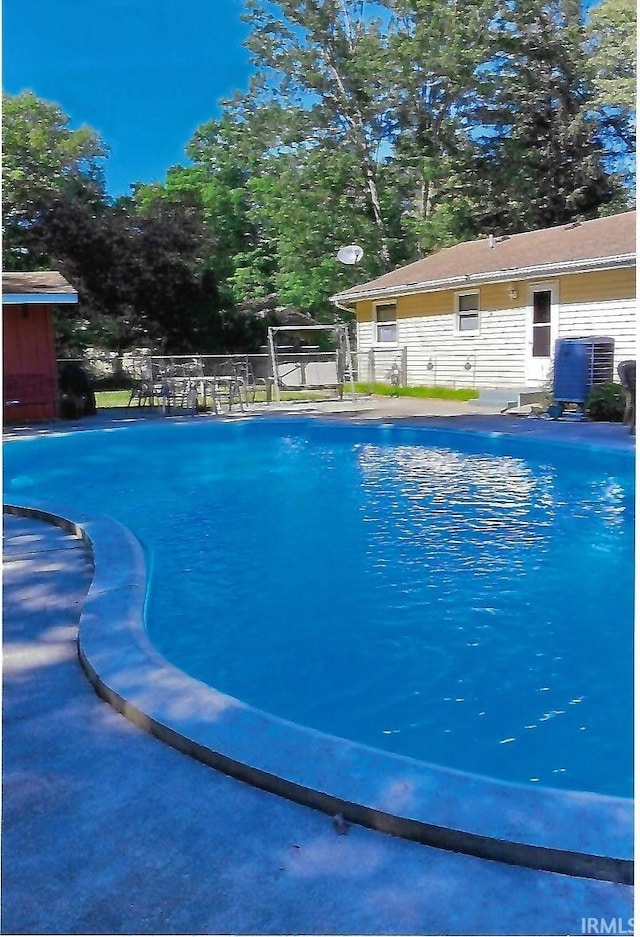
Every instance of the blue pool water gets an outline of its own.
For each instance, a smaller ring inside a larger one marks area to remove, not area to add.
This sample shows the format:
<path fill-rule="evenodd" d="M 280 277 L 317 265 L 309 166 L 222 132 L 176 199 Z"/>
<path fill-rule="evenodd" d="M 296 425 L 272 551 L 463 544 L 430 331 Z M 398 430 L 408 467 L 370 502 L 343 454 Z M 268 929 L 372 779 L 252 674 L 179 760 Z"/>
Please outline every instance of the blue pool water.
<path fill-rule="evenodd" d="M 632 791 L 633 470 L 629 453 L 600 453 L 503 438 L 431 430 L 318 423 L 303 421 L 161 424 L 11 442 L 4 449 L 5 501 L 24 504 L 45 500 L 76 513 L 107 513 L 131 528 L 145 546 L 152 572 L 146 619 L 150 638 L 166 657 L 188 673 L 255 706 L 300 723 L 393 752 L 506 780 L 630 796 Z"/>

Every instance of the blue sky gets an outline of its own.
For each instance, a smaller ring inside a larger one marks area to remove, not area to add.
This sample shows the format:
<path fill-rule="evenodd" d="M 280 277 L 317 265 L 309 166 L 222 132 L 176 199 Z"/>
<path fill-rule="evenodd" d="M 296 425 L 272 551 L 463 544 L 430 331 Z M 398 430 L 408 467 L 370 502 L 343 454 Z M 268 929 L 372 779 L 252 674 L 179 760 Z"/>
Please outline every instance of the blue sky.
<path fill-rule="evenodd" d="M 249 54 L 242 44 L 247 28 L 240 20 L 243 0 L 3 0 L 3 88 L 12 95 L 29 88 L 39 97 L 58 103 L 75 127 L 84 123 L 96 129 L 111 151 L 106 166 L 107 189 L 113 196 L 129 192 L 129 183 L 162 180 L 169 166 L 187 161 L 183 150 L 198 125 L 219 114 L 217 103 L 249 85 Z M 588 8 L 596 0 L 585 0 Z"/>
<path fill-rule="evenodd" d="M 127 193 L 130 182 L 162 180 L 171 165 L 185 161 L 184 148 L 198 125 L 219 114 L 217 101 L 247 87 L 249 78 L 249 53 L 241 46 L 247 30 L 239 18 L 243 8 L 242 0 L 3 0 L 3 89 L 12 95 L 29 88 L 39 97 L 58 103 L 75 127 L 84 123 L 96 129 L 111 151 L 106 167 L 107 187 L 112 195 Z"/>

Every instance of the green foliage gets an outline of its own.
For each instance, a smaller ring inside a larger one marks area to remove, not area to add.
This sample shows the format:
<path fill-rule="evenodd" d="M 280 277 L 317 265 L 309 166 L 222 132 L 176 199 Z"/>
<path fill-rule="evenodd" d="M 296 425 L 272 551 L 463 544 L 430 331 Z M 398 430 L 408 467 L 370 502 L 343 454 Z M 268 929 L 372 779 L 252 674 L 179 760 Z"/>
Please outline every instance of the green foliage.
<path fill-rule="evenodd" d="M 606 151 L 606 162 L 610 172 L 619 175 L 627 189 L 633 189 L 635 181 L 635 131 L 637 74 L 636 0 L 603 0 L 598 5 L 591 8 L 586 25 L 587 68 L 594 91 L 593 105 L 595 109 L 601 138 Z M 618 211 L 629 207 L 623 203 Z"/>
<path fill-rule="evenodd" d="M 3 111 L 2 115 L 3 145 L 2 163 L 3 167 L 2 203 L 3 215 L 3 267 L 7 270 L 21 270 L 38 269 L 43 259 L 36 253 L 30 253 L 26 244 L 30 229 L 47 210 L 52 201 L 61 198 L 81 201 L 91 210 L 99 206 L 104 194 L 102 164 L 108 151 L 95 132 L 86 126 L 72 131 L 69 119 L 56 104 L 38 99 L 32 92 L 27 91 L 15 96 L 3 94 Z"/>
<path fill-rule="evenodd" d="M 460 0 L 454 4 L 429 0 L 388 0 L 389 9 L 395 13 L 397 24 L 389 39 L 393 79 L 397 101 L 397 126 L 394 139 L 394 167 L 398 173 L 397 183 L 403 194 L 403 226 L 406 235 L 418 237 L 418 254 L 426 254 L 477 234 L 475 195 L 470 190 L 465 177 L 476 147 L 467 131 L 469 109 L 477 94 L 479 72 L 490 55 L 488 24 L 497 16 L 497 0 Z"/>
<path fill-rule="evenodd" d="M 95 132 L 86 127 L 74 132 L 69 127 L 69 120 L 56 105 L 41 101 L 29 92 L 15 97 L 4 95 L 3 125 L 5 134 L 3 203 L 5 232 L 4 259 L 6 269 L 57 269 L 78 289 L 81 305 L 60 307 L 55 317 L 58 354 L 76 355 L 89 345 L 97 345 L 119 352 L 137 343 L 176 353 L 203 347 L 212 314 L 220 305 L 215 278 L 203 263 L 204 224 L 193 197 L 189 200 L 149 199 L 138 204 L 124 197 L 112 205 L 105 195 L 99 163 L 106 151 Z"/>
<path fill-rule="evenodd" d="M 635 113 L 637 85 L 637 42 L 636 35 L 637 13 L 635 0 L 604 0 L 590 9 L 587 25 L 587 48 L 596 94 L 595 101 L 598 106 L 622 109 L 630 113 Z"/>
<path fill-rule="evenodd" d="M 103 190 L 102 162 L 108 151 L 94 130 L 85 126 L 72 131 L 69 119 L 56 104 L 39 99 L 30 90 L 14 96 L 3 94 L 3 182 L 8 191 L 4 208 L 18 210 L 44 193 L 74 192 L 77 186 L 91 186 L 100 194 Z"/>
<path fill-rule="evenodd" d="M 590 390 L 585 403 L 585 410 L 588 417 L 594 421 L 621 422 L 624 416 L 625 406 L 625 396 L 622 386 L 614 382 L 594 385 Z"/>
<path fill-rule="evenodd" d="M 243 286 L 247 295 L 255 297 L 275 291 L 282 302 L 308 312 L 321 321 L 334 321 L 337 310 L 327 301 L 330 295 L 352 284 L 353 272 L 337 262 L 336 255 L 340 247 L 355 240 L 365 248 L 365 257 L 358 271 L 359 277 L 376 276 L 380 269 L 374 246 L 377 240 L 375 225 L 367 218 L 363 198 L 354 179 L 354 161 L 351 155 L 340 149 L 298 147 L 293 151 L 269 157 L 268 172 L 247 182 L 253 201 L 252 218 L 261 235 L 261 244 L 237 271 L 233 279 L 236 298 L 241 299 Z"/>
<path fill-rule="evenodd" d="M 580 22 L 578 3 L 555 0 L 542 4 L 531 1 L 507 6 L 503 18 L 491 29 L 496 51 L 481 88 L 474 120 L 489 131 L 479 139 L 481 146 L 476 163 L 476 175 L 485 181 L 487 192 L 481 208 L 483 229 L 505 233 L 514 233 L 596 217 L 602 207 L 616 198 L 620 186 L 606 171 L 603 146 L 593 106 L 594 94 L 586 66 L 584 30 Z"/>
<path fill-rule="evenodd" d="M 157 210 L 159 205 L 171 206 L 186 213 L 198 222 L 202 229 L 202 238 L 198 259 L 199 264 L 209 270 L 220 287 L 219 304 L 227 307 L 235 301 L 231 280 L 236 270 L 238 257 L 253 249 L 256 240 L 249 216 L 250 196 L 247 187 L 248 174 L 241 166 L 241 153 L 236 153 L 230 162 L 227 155 L 223 124 L 212 122 L 207 128 L 208 146 L 203 143 L 203 133 L 199 134 L 197 151 L 202 162 L 190 167 L 174 167 L 170 169 L 165 183 L 148 186 L 136 186 L 134 198 L 137 210 L 144 215 Z"/>
<path fill-rule="evenodd" d="M 369 14 L 369 6 L 385 13 L 383 3 L 363 4 L 357 0 L 318 0 L 312 4 L 289 0 L 246 0 L 247 13 L 244 17 L 251 29 L 247 44 L 252 53 L 256 72 L 249 96 L 250 107 L 276 106 L 287 119 L 286 126 L 280 128 L 279 145 L 291 145 L 341 147 L 353 155 L 355 173 L 354 179 L 377 233 L 379 261 L 384 270 L 391 265 L 388 224 L 382 208 L 379 173 L 381 148 L 388 142 L 395 103 L 389 78 L 390 68 L 386 31 L 382 18 Z"/>

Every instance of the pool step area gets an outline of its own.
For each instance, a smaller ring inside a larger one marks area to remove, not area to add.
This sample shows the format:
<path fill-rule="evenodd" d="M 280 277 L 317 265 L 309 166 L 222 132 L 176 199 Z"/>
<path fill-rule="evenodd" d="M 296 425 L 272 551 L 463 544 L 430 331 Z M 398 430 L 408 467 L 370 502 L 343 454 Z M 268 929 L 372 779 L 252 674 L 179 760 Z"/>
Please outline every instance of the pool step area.
<path fill-rule="evenodd" d="M 515 386 L 517 387 L 492 387 L 480 388 L 478 397 L 469 401 L 469 408 L 477 407 L 482 409 L 495 408 L 496 412 L 504 412 L 510 410 L 519 410 L 530 405 L 540 403 L 548 397 L 548 391 L 541 387 Z"/>

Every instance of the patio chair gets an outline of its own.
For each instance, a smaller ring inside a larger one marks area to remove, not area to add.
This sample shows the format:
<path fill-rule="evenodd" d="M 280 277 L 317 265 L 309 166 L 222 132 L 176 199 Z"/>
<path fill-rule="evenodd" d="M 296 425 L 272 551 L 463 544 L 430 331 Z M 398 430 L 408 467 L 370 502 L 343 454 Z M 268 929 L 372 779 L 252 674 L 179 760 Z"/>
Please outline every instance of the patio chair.
<path fill-rule="evenodd" d="M 268 400 L 269 394 L 268 381 L 264 378 L 256 378 L 253 369 L 252 365 L 248 357 L 238 360 L 234 360 L 235 371 L 238 383 L 238 387 L 240 395 L 244 404 L 248 405 L 256 402 L 257 394 L 259 390 L 263 390 L 265 394 L 265 399 Z"/>
<path fill-rule="evenodd" d="M 207 360 L 206 371 L 202 377 L 205 396 L 210 395 L 213 409 L 215 414 L 219 414 L 221 410 L 225 409 L 230 412 L 235 404 L 244 411 L 244 401 L 241 389 L 241 380 L 233 358 L 230 356 L 220 361 Z"/>
<path fill-rule="evenodd" d="M 203 380 L 203 370 L 201 358 L 195 356 L 191 358 L 160 358 L 159 393 L 160 405 L 163 412 L 168 414 L 173 409 L 186 410 L 193 415 L 197 412 L 198 402 L 198 386 Z"/>
<path fill-rule="evenodd" d="M 154 368 L 153 363 L 150 359 L 144 358 L 137 358 L 132 361 L 130 372 L 132 379 L 130 397 L 126 407 L 130 407 L 135 399 L 137 407 L 143 407 L 147 405 L 151 407 L 154 405 Z"/>
<path fill-rule="evenodd" d="M 617 371 L 625 396 L 625 410 L 623 420 L 623 424 L 630 426 L 630 433 L 635 435 L 636 381 L 636 363 L 635 359 L 621 361 L 618 365 Z"/>

